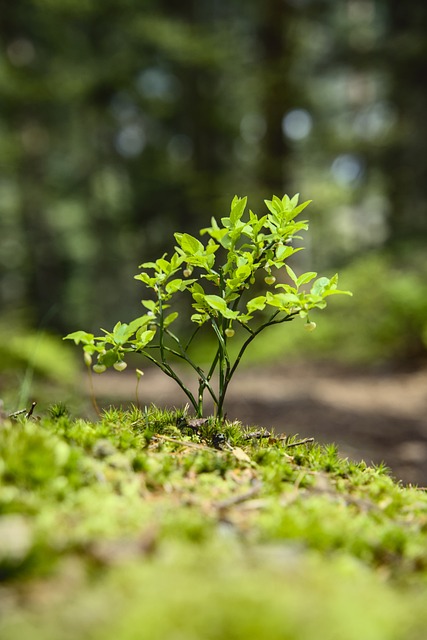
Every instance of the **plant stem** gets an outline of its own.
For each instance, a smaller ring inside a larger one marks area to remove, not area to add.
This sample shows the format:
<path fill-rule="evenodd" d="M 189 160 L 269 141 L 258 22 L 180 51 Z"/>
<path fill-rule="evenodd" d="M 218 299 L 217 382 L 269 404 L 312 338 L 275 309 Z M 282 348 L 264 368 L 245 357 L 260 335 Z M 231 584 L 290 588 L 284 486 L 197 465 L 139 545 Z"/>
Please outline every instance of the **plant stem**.
<path fill-rule="evenodd" d="M 191 343 L 200 329 L 201 327 L 201 325 L 197 325 L 195 329 L 191 335 L 187 343 L 184 348 L 184 350 L 186 353 Z"/>
<path fill-rule="evenodd" d="M 182 346 L 180 341 L 178 337 L 173 334 L 170 330 L 166 329 L 165 331 L 169 337 L 171 337 L 178 345 L 180 351 L 179 352 L 169 347 L 165 347 L 165 349 L 173 354 L 187 362 L 198 374 L 203 383 L 203 387 L 207 388 L 213 399 L 216 404 L 218 401 L 214 392 L 209 382 L 210 378 L 206 375 L 202 368 L 197 365 L 188 355 L 185 350 Z"/>
<path fill-rule="evenodd" d="M 254 331 L 250 335 L 243 344 L 239 351 L 237 356 L 232 366 L 227 369 L 226 376 L 219 396 L 219 400 L 217 410 L 218 419 L 222 417 L 223 408 L 226 392 L 229 384 L 235 371 L 240 363 L 244 353 L 250 344 L 255 338 L 256 336 L 269 326 L 280 324 L 284 322 L 291 321 L 297 312 L 292 314 L 289 314 L 280 320 L 274 320 L 281 311 L 276 311 L 267 322 L 262 324 Z"/>
<path fill-rule="evenodd" d="M 198 403 L 192 393 L 181 380 L 173 370 L 168 363 L 164 362 L 160 362 L 155 358 L 149 354 L 145 351 L 140 351 L 144 356 L 159 368 L 169 377 L 173 379 L 180 387 L 190 401 L 196 412 L 198 412 Z"/>
<path fill-rule="evenodd" d="M 98 416 L 100 416 L 101 412 L 97 403 L 94 388 L 92 371 L 90 366 L 87 367 L 90 389 L 91 399 L 93 407 Z"/>
<path fill-rule="evenodd" d="M 214 318 L 211 316 L 211 323 L 218 340 L 218 352 L 219 380 L 218 401 L 216 406 L 217 412 L 217 416 L 220 420 L 222 416 L 221 412 L 221 408 L 223 404 L 224 387 L 226 380 L 226 370 L 228 370 L 230 365 L 225 340 Z"/>

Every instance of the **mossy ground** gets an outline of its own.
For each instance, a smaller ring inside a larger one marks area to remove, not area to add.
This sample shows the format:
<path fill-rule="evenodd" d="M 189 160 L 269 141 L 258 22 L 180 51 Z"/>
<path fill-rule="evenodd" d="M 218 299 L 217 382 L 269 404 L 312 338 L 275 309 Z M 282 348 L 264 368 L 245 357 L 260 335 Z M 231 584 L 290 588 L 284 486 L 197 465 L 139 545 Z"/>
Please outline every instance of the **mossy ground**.
<path fill-rule="evenodd" d="M 424 491 L 396 484 L 383 467 L 372 468 L 340 458 L 334 446 L 324 447 L 296 438 L 281 439 L 232 422 L 221 426 L 210 420 L 202 424 L 187 419 L 183 412 L 162 412 L 156 409 L 109 410 L 96 422 L 71 419 L 61 407 L 53 407 L 49 416 L 41 419 L 3 419 L 0 423 L 0 633 L 1 640 L 67 640 L 73 638 L 96 640 L 169 639 L 247 640 L 255 639 L 424 640 L 427 621 L 427 496 Z"/>

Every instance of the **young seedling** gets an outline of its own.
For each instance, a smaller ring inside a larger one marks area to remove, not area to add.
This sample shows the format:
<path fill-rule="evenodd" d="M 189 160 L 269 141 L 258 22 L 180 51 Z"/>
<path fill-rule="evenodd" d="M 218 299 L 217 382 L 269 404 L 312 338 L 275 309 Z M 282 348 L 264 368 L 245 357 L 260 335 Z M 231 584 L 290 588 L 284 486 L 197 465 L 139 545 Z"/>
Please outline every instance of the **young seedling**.
<path fill-rule="evenodd" d="M 202 417 L 206 392 L 212 397 L 217 418 L 222 419 L 226 393 L 232 378 L 246 350 L 256 337 L 269 327 L 292 320 L 297 316 L 305 320 L 307 330 L 315 329 L 315 323 L 309 321 L 309 311 L 315 308 L 323 309 L 326 305 L 326 297 L 335 294 L 352 294 L 337 289 L 338 276 L 317 278 L 317 272 L 307 272 L 297 276 L 286 261 L 302 248 L 295 248 L 290 244 L 300 231 L 309 229 L 307 221 L 296 221 L 297 217 L 311 201 L 298 204 L 298 194 L 291 199 L 286 195 L 281 199 L 277 196 L 265 201 L 268 212 L 260 217 L 252 211 L 245 217 L 247 198 L 234 197 L 229 215 L 219 222 L 213 217 L 210 226 L 201 230 L 200 235 L 210 237 L 206 243 L 187 233 L 175 233 L 176 246 L 170 259 L 165 255 L 153 262 L 146 262 L 139 266 L 144 270 L 136 276 L 151 292 L 151 296 L 141 301 L 147 312 L 129 323 L 118 322 L 113 329 L 98 337 L 80 330 L 65 337 L 83 345 L 86 363 L 90 356 L 98 356 L 92 370 L 101 373 L 111 367 L 124 370 L 126 354 L 139 352 L 178 384 L 187 396 L 198 417 Z M 216 350 L 209 368 L 202 368 L 189 352 L 203 325 L 209 326 L 216 341 Z M 189 318 L 196 328 L 186 341 L 170 329 L 178 316 L 178 311 L 171 311 L 172 304 L 181 293 L 188 296 L 192 303 L 193 312 Z M 177 359 L 186 362 L 194 371 L 198 380 L 198 390 L 196 395 L 187 386 L 174 365 Z M 231 357 L 228 341 L 236 340 L 237 328 L 244 335 L 235 357 Z M 276 276 L 271 274 L 272 267 L 278 271 L 284 268 L 291 283 L 276 282 Z M 265 273 L 258 285 L 256 277 L 259 272 Z M 313 282 L 309 290 L 304 286 Z M 214 386 L 214 373 L 218 381 Z"/>

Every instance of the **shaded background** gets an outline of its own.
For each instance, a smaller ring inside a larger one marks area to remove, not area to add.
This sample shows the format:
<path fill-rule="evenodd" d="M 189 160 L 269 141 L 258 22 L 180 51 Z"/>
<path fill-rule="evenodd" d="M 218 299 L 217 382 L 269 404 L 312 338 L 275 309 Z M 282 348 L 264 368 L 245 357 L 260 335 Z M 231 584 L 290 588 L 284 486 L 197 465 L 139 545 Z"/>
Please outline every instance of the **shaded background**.
<path fill-rule="evenodd" d="M 319 329 L 310 341 L 298 328 L 266 338 L 250 356 L 249 361 L 287 360 L 358 366 L 358 372 L 412 370 L 425 364 L 427 344 L 427 260 L 424 247 L 427 233 L 427 4 L 422 0 L 404 3 L 398 0 L 184 0 L 178 4 L 167 0 L 15 0 L 0 0 L 0 392 L 12 408 L 39 391 L 40 380 L 72 385 L 79 370 L 74 351 L 62 345 L 58 337 L 78 328 L 94 331 L 140 314 L 141 291 L 133 279 L 139 264 L 170 249 L 173 231 L 195 232 L 213 216 L 226 215 L 233 194 L 249 196 L 252 209 L 260 209 L 266 196 L 298 193 L 314 202 L 307 211 L 312 226 L 294 268 L 341 273 L 341 285 L 354 291 L 354 300 L 334 300 L 329 310 L 317 320 Z"/>

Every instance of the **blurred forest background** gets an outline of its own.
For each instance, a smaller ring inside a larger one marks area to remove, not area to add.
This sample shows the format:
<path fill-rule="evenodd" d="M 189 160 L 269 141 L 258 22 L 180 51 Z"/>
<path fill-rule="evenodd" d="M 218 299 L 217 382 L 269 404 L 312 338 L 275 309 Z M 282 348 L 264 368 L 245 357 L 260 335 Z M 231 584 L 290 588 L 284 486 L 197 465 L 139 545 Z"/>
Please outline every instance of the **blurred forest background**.
<path fill-rule="evenodd" d="M 423 0 L 237 0 L 43 0 L 0 0 L 0 383 L 22 386 L 25 367 L 66 382 L 76 371 L 73 351 L 56 337 L 80 328 L 93 331 L 140 315 L 139 286 L 133 279 L 139 264 L 170 249 L 173 231 L 195 232 L 213 216 L 227 215 L 233 194 L 248 195 L 253 209 L 261 210 L 264 198 L 297 192 L 314 202 L 307 211 L 311 227 L 295 267 L 341 274 L 341 287 L 355 291 L 353 300 L 333 301 L 310 341 L 301 331 L 264 343 L 260 353 L 285 358 L 297 353 L 316 358 L 339 358 L 359 364 L 423 364 L 427 351 L 427 36 L 427 3 Z"/>

